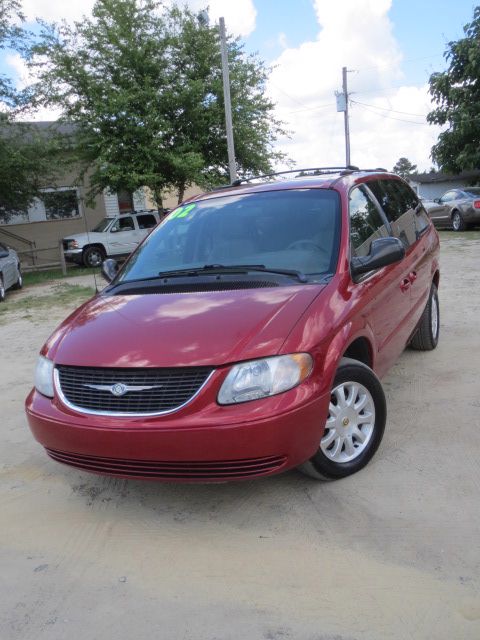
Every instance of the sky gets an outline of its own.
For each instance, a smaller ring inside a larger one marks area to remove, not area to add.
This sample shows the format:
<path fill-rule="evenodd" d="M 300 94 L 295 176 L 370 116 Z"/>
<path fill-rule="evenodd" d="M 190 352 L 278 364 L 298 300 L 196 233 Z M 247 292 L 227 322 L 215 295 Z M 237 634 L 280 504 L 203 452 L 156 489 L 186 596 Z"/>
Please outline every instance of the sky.
<path fill-rule="evenodd" d="M 336 111 L 335 91 L 341 90 L 343 65 L 347 67 L 350 113 L 351 163 L 365 168 L 384 167 L 390 170 L 400 157 L 406 157 L 422 170 L 428 170 L 432 165 L 430 151 L 441 129 L 427 124 L 424 117 L 432 108 L 428 93 L 428 80 L 432 72 L 445 70 L 444 54 L 448 42 L 463 37 L 463 26 L 472 19 L 475 2 L 467 0 L 187 0 L 186 4 L 196 10 L 209 5 L 210 22 L 216 22 L 223 14 L 228 31 L 241 38 L 247 52 L 256 52 L 272 69 L 266 91 L 275 104 L 276 116 L 285 123 L 289 136 L 277 141 L 277 147 L 296 163 L 296 168 L 345 165 L 344 115 Z M 48 20 L 76 20 L 91 10 L 94 0 L 23 0 L 24 11 L 30 24 L 38 17 Z M 19 84 L 26 83 L 28 78 L 19 58 L 9 53 L 0 58 L 0 69 L 16 78 Z M 58 113 L 43 110 L 34 117 L 39 120 L 57 118 Z"/>

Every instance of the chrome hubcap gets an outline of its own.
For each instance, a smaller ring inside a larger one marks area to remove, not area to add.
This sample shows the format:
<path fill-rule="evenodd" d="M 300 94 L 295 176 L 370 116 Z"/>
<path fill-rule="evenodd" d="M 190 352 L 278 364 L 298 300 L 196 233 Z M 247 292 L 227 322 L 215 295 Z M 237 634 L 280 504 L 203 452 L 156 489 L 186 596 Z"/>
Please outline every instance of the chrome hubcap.
<path fill-rule="evenodd" d="M 372 396 L 366 387 L 356 382 L 346 382 L 337 386 L 332 390 L 329 408 L 329 413 L 325 427 L 325 433 L 320 443 L 320 447 L 325 456 L 331 460 L 338 463 L 349 462 L 359 456 L 365 449 L 372 437 L 375 423 L 375 408 Z"/>
<path fill-rule="evenodd" d="M 89 257 L 89 261 L 92 266 L 98 266 L 100 265 L 102 261 L 102 257 L 100 253 L 98 252 L 92 252 Z"/>
<path fill-rule="evenodd" d="M 460 219 L 459 214 L 454 214 L 453 221 L 453 226 L 455 230 L 458 230 L 460 226 Z"/>
<path fill-rule="evenodd" d="M 431 329 L 433 338 L 436 339 L 438 332 L 439 317 L 438 310 L 438 305 L 437 301 L 436 296 L 433 295 L 431 305 Z"/>

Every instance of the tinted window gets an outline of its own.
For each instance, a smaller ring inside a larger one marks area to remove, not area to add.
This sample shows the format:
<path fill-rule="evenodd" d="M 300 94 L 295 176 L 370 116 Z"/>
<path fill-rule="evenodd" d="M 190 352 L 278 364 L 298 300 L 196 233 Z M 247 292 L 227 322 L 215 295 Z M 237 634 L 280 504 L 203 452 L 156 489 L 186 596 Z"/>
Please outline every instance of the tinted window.
<path fill-rule="evenodd" d="M 417 221 L 416 209 L 418 204 L 418 199 L 415 193 L 405 184 L 397 180 L 376 180 L 368 183 L 368 186 L 372 191 L 379 202 L 391 225 L 393 235 L 399 238 L 406 248 L 414 243 L 417 239 L 419 232 L 428 226 L 428 221 L 424 218 Z"/>
<path fill-rule="evenodd" d="M 355 188 L 350 192 L 349 207 L 351 252 L 353 256 L 363 256 L 368 255 L 373 240 L 382 237 L 386 237 L 389 235 L 382 218 L 376 206 L 361 188 Z"/>
<path fill-rule="evenodd" d="M 143 214 L 141 215 L 137 215 L 136 217 L 138 225 L 140 229 L 147 229 L 152 228 L 156 226 L 157 222 L 154 215 L 150 214 Z"/>
<path fill-rule="evenodd" d="M 340 203 L 338 193 L 330 190 L 312 189 L 294 189 L 259 193 L 217 196 L 181 206 L 172 212 L 164 222 L 151 233 L 147 240 L 128 263 L 121 277 L 122 281 L 157 276 L 160 272 L 216 264 L 259 264 L 269 268 L 295 269 L 312 276 L 333 273 L 336 267 L 338 252 L 340 221 Z"/>
<path fill-rule="evenodd" d="M 112 232 L 113 230 L 120 231 L 127 231 L 134 230 L 134 223 L 132 218 L 130 217 L 126 217 L 124 218 L 119 218 L 112 227 Z"/>

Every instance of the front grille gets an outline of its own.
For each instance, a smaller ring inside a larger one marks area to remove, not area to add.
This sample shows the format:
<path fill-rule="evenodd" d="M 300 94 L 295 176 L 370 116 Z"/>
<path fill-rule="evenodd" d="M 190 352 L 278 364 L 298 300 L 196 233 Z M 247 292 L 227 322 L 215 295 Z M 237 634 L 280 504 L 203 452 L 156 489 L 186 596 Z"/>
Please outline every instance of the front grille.
<path fill-rule="evenodd" d="M 69 403 L 80 410 L 97 411 L 109 413 L 142 414 L 160 413 L 174 410 L 189 401 L 206 381 L 213 369 L 206 367 L 178 368 L 103 368 L 75 367 L 59 365 L 57 369 L 61 392 Z M 123 395 L 116 397 L 109 389 L 105 390 L 94 389 L 87 385 L 98 385 L 110 387 L 118 383 L 130 386 L 153 387 L 145 390 L 129 390 Z"/>
<path fill-rule="evenodd" d="M 268 474 L 281 469 L 288 459 L 284 456 L 271 456 L 237 460 L 215 461 L 186 461 L 182 462 L 170 461 L 153 461 L 107 458 L 59 451 L 47 448 L 48 455 L 55 460 L 74 467 L 88 471 L 124 477 L 149 479 L 195 481 L 209 481 L 235 479 L 239 479 Z"/>

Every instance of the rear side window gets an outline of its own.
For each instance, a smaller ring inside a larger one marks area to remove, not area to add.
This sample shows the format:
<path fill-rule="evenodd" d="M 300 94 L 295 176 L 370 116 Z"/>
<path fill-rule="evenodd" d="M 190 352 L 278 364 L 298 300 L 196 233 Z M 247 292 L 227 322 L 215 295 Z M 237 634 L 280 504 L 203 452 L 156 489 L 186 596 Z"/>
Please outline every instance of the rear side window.
<path fill-rule="evenodd" d="M 377 238 L 386 237 L 389 235 L 382 218 L 375 204 L 368 196 L 361 187 L 357 187 L 350 192 L 349 203 L 350 231 L 351 252 L 352 256 L 365 256 L 369 254 L 372 241 Z"/>
<path fill-rule="evenodd" d="M 137 215 L 137 219 L 138 225 L 140 229 L 149 229 L 155 227 L 157 223 L 154 215 L 150 214 L 144 214 L 140 215 Z"/>
<path fill-rule="evenodd" d="M 379 180 L 370 182 L 369 181 L 368 186 L 372 191 L 380 204 L 391 225 L 393 235 L 399 238 L 406 248 L 415 243 L 420 233 L 429 226 L 428 217 L 422 208 L 417 209 L 419 202 L 415 193 L 405 184 L 396 180 Z"/>

